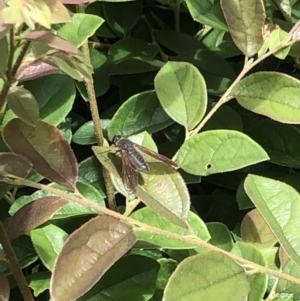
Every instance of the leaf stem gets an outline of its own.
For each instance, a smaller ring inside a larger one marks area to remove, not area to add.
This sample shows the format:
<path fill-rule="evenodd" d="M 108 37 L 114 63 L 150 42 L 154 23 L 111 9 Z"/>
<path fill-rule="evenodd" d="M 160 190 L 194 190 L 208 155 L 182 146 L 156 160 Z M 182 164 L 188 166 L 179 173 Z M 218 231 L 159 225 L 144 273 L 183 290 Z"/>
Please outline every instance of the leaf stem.
<path fill-rule="evenodd" d="M 97 103 L 93 79 L 91 75 L 90 79 L 84 79 L 84 81 L 86 88 L 90 105 L 90 109 L 93 122 L 95 130 L 96 139 L 99 146 L 104 146 L 104 137 L 102 127 L 101 128 L 100 116 Z M 103 175 L 106 189 L 108 205 L 111 210 L 117 211 L 117 206 L 115 198 L 114 190 L 112 182 L 110 176 L 109 171 L 105 168 L 103 168 Z M 82 52 L 86 58 L 90 61 L 90 55 L 88 43 L 88 39 L 82 46 Z M 85 12 L 85 5 L 83 4 L 77 6 L 78 12 L 83 13 Z"/>
<path fill-rule="evenodd" d="M 29 288 L 25 278 L 19 265 L 15 254 L 2 222 L 0 220 L 0 241 L 2 245 L 6 255 L 9 261 L 10 267 L 18 286 L 25 301 L 34 301 L 34 299 Z"/>
<path fill-rule="evenodd" d="M 300 24 L 299 20 L 283 40 L 274 48 L 270 50 L 260 57 L 253 61 L 254 62 L 249 63 L 250 61 L 246 55 L 245 60 L 243 68 L 240 73 L 234 81 L 212 109 L 199 124 L 195 129 L 190 132 L 188 136 L 189 138 L 197 134 L 203 127 L 206 123 L 221 106 L 222 105 L 227 102 L 234 98 L 231 94 L 233 89 L 238 82 L 253 68 L 268 57 L 283 48 L 291 45 L 294 41 L 291 42 L 292 35 L 298 28 Z"/>
<path fill-rule="evenodd" d="M 108 209 L 88 200 L 81 195 L 68 193 L 46 185 L 34 182 L 22 178 L 9 176 L 11 177 L 3 177 L 1 181 L 14 185 L 23 185 L 39 189 L 50 192 L 67 200 L 70 200 L 93 209 L 102 214 L 108 215 L 135 226 L 133 231 L 137 232 L 139 231 L 148 232 L 167 237 L 191 244 L 198 247 L 202 247 L 210 251 L 221 253 L 242 264 L 246 265 L 257 273 L 266 273 L 289 281 L 300 285 L 300 279 L 278 271 L 270 269 L 243 258 L 212 245 L 194 236 L 183 236 L 179 234 L 160 229 L 143 223 Z"/>

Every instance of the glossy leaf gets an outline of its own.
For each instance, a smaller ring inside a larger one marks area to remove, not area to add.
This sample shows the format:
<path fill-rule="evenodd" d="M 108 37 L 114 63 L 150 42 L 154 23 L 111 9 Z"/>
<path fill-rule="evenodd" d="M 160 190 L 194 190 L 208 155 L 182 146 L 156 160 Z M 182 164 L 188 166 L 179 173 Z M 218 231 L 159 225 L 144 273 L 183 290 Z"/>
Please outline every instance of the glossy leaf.
<path fill-rule="evenodd" d="M 110 68 L 107 58 L 107 57 L 104 53 L 100 52 L 92 47 L 89 47 L 91 64 L 94 70 L 93 77 L 95 91 L 96 97 L 100 96 L 107 92 L 110 86 L 109 70 Z M 85 84 L 82 82 L 76 82 L 76 85 L 81 95 L 84 99 L 85 101 L 89 101 L 89 99 L 87 93 Z M 101 119 L 101 123 L 103 121 L 102 117 Z"/>
<path fill-rule="evenodd" d="M 207 95 L 205 82 L 199 70 L 189 63 L 181 62 L 168 62 L 161 69 L 155 77 L 155 89 L 159 100 L 166 113 L 174 120 L 190 130 L 194 128 L 201 120 L 205 113 L 207 105 Z"/>
<path fill-rule="evenodd" d="M 108 24 L 113 30 L 117 34 L 122 37 L 127 35 L 127 34 L 133 27 L 140 18 L 142 14 L 142 3 L 138 1 L 130 1 L 125 3 L 121 2 L 120 3 L 114 2 L 104 2 L 103 5 L 104 18 Z"/>
<path fill-rule="evenodd" d="M 252 244 L 259 248 L 268 248 L 273 246 L 276 244 L 277 240 L 269 226 L 266 221 L 262 216 L 256 208 L 246 214 L 241 224 L 241 237 L 244 242 L 247 242 Z"/>
<path fill-rule="evenodd" d="M 64 24 L 58 31 L 58 35 L 63 38 L 75 45 L 77 47 L 81 46 L 87 39 L 95 33 L 97 29 L 104 21 L 104 19 L 100 17 L 95 15 L 75 13 L 72 16 L 71 22 Z"/>
<path fill-rule="evenodd" d="M 96 188 L 101 195 L 103 198 L 105 194 L 105 192 L 104 194 L 105 189 L 102 166 L 99 162 L 95 156 L 92 156 L 79 163 L 78 181 L 84 182 L 89 184 Z"/>
<path fill-rule="evenodd" d="M 246 278 L 246 275 L 242 267 L 228 257 L 220 253 L 206 252 L 197 255 L 188 257 L 180 263 L 175 271 L 170 278 L 164 293 L 163 301 L 175 300 L 180 301 L 186 301 L 188 296 L 188 301 L 209 300 L 216 300 L 216 296 L 222 295 L 222 301 L 242 300 L 248 295 L 249 289 L 249 284 Z"/>
<path fill-rule="evenodd" d="M 208 175 L 216 173 L 225 172 L 240 169 L 240 168 L 268 160 L 269 158 L 266 152 L 257 143 L 241 132 L 226 130 L 213 130 L 200 133 L 188 139 L 181 147 L 178 152 L 178 156 L 176 161 L 182 169 L 189 173 L 197 175 Z"/>
<path fill-rule="evenodd" d="M 224 15 L 231 35 L 234 41 L 237 46 L 243 53 L 249 57 L 251 57 L 256 54 L 263 44 L 263 39 L 262 32 L 266 16 L 265 14 L 263 0 L 221 0 L 221 4 Z"/>
<path fill-rule="evenodd" d="M 192 0 L 184 0 L 191 15 L 195 21 L 197 21 L 202 24 L 208 25 L 210 27 L 219 29 L 223 31 L 228 31 L 224 17 L 222 13 L 220 5 L 218 2 L 214 3 L 213 1 L 206 0 L 202 1 Z"/>
<path fill-rule="evenodd" d="M 255 273 L 252 275 L 247 275 L 247 279 L 250 285 L 250 291 L 247 297 L 247 301 L 253 301 L 262 300 L 266 292 L 268 283 L 268 275 L 264 273 Z M 239 242 L 237 242 L 232 249 L 232 253 L 233 253 L 239 256 L 267 268 L 267 263 L 264 254 L 254 247 L 253 245 Z"/>
<path fill-rule="evenodd" d="M 110 61 L 117 62 L 124 60 L 130 57 L 144 57 L 153 58 L 158 52 L 158 50 L 156 46 L 139 39 L 128 38 L 126 39 L 120 40 L 115 43 L 109 48 L 108 53 L 108 58 Z"/>
<path fill-rule="evenodd" d="M 103 300 L 112 298 L 115 300 L 125 301 L 129 300 L 131 301 L 150 300 L 155 291 L 155 285 L 159 268 L 159 264 L 153 259 L 146 256 L 134 255 L 126 256 L 117 261 L 105 274 L 95 286 L 84 296 L 78 299 L 78 301 L 84 301 L 88 299 Z"/>
<path fill-rule="evenodd" d="M 83 124 L 74 134 L 72 138 L 72 142 L 82 145 L 87 145 L 94 144 L 97 142 L 95 133 L 95 129 L 93 121 L 92 120 Z M 107 129 L 110 123 L 110 119 L 101 119 L 101 127 L 105 134 L 107 131 Z"/>
<path fill-rule="evenodd" d="M 131 227 L 113 218 L 106 216 L 99 216 L 90 220 L 85 224 L 70 235 L 58 257 L 55 265 L 51 280 L 50 293 L 52 298 L 57 301 L 75 299 L 81 296 L 91 288 L 115 262 L 129 250 L 135 242 L 135 236 L 133 235 Z"/>
<path fill-rule="evenodd" d="M 13 249 L 18 261 L 19 266 L 23 269 L 24 268 L 30 265 L 38 260 L 38 257 L 33 247 L 30 239 L 29 236 L 24 235 L 10 242 L 13 248 Z M 4 261 L 0 266 L 0 272 L 4 272 L 6 274 L 12 274 L 7 263 L 6 268 L 5 267 Z M 5 258 L 5 254 L 2 245 L 0 245 L 0 258 Z"/>
<path fill-rule="evenodd" d="M 65 231 L 54 225 L 51 224 L 35 229 L 30 232 L 30 236 L 34 247 L 40 259 L 48 270 L 52 271 L 57 257 L 61 250 L 68 236 L 68 235 Z"/>
<path fill-rule="evenodd" d="M 24 88 L 19 86 L 16 86 L 11 88 L 7 97 L 7 99 L 8 105 L 15 115 L 21 119 L 23 121 L 33 126 L 37 124 L 39 117 L 39 108 L 37 102 L 34 97 L 29 91 Z"/>
<path fill-rule="evenodd" d="M 203 129 L 206 130 L 211 130 L 224 129 L 232 130 L 243 131 L 243 122 L 240 116 L 237 112 L 237 111 L 232 108 L 231 107 L 226 105 L 222 105 L 214 114 L 208 121 L 205 125 Z"/>
<path fill-rule="evenodd" d="M 181 249 L 185 249 L 196 248 L 196 246 L 177 240 L 171 238 L 163 235 L 156 234 L 145 231 L 136 231 L 137 242 L 134 248 L 144 248 L 142 249 L 150 248 Z M 187 236 L 191 235 L 191 230 L 180 227 L 170 223 L 158 215 L 153 211 L 149 208 L 145 207 L 134 212 L 131 216 L 134 219 L 151 226 L 164 230 L 178 234 L 178 235 Z M 210 235 L 206 226 L 202 220 L 198 216 L 192 212 L 189 212 L 188 219 L 189 224 L 194 234 L 198 236 L 201 240 L 206 241 L 210 240 Z"/>
<path fill-rule="evenodd" d="M 248 175 L 245 181 L 244 187 L 247 194 L 255 205 L 272 230 L 279 242 L 291 259 L 295 261 L 300 266 L 300 244 L 299 235 L 297 230 L 300 225 L 300 222 L 297 213 L 300 209 L 300 197 L 298 192 L 290 186 L 282 182 L 260 176 Z"/>
<path fill-rule="evenodd" d="M 150 133 L 156 132 L 168 126 L 173 123 L 173 122 L 165 112 L 161 106 L 156 95 L 154 91 L 148 91 L 134 95 L 120 106 L 118 110 L 115 114 L 110 123 L 108 130 L 108 136 L 111 141 L 114 136 L 118 134 L 125 137 L 141 132 L 146 131 Z"/>
<path fill-rule="evenodd" d="M 110 67 L 109 75 L 113 75 L 136 74 L 148 72 L 155 71 L 162 67 L 163 63 L 157 59 L 138 57 L 140 56 L 136 57 L 130 57 L 120 62 L 112 64 Z"/>
<path fill-rule="evenodd" d="M 24 206 L 11 217 L 10 217 L 4 221 L 4 226 L 6 230 L 7 234 L 10 239 L 14 239 L 37 227 L 46 222 L 50 218 L 62 207 L 67 204 L 67 201 L 58 197 L 53 196 L 51 197 L 46 197 L 39 199 Z"/>
<path fill-rule="evenodd" d="M 266 116 L 279 122 L 299 124 L 300 122 L 300 110 L 298 104 L 298 98 L 297 96 L 300 92 L 300 81 L 295 78 L 282 73 L 270 72 L 256 72 L 242 79 L 233 89 L 231 95 L 237 99 L 238 103 L 246 109 L 258 114 Z"/>
<path fill-rule="evenodd" d="M 300 133 L 296 125 L 279 123 L 275 121 L 268 119 L 254 118 L 250 116 L 243 116 L 244 129 L 244 133 L 248 135 L 263 147 L 266 151 L 270 157 L 270 161 L 276 164 L 281 166 L 285 166 L 293 168 L 300 168 L 300 146 L 293 142 L 300 139 Z"/>
<path fill-rule="evenodd" d="M 50 281 L 51 273 L 49 272 L 38 272 L 27 276 L 26 278 L 28 285 L 33 291 L 33 295 L 36 297 L 38 296 L 45 291 L 49 289 L 50 285 Z"/>
<path fill-rule="evenodd" d="M 35 170 L 48 179 L 70 188 L 74 188 L 78 171 L 76 158 L 70 146 L 57 129 L 51 125 L 41 121 L 38 122 L 36 127 L 33 127 L 25 123 L 18 119 L 13 119 L 3 128 L 3 138 L 12 151 L 29 159 L 32 163 Z"/>
<path fill-rule="evenodd" d="M 278 26 L 278 27 L 271 31 L 270 38 L 269 36 L 268 42 L 268 46 L 270 50 L 271 50 L 277 47 L 283 40 L 286 37 L 287 33 L 287 32 L 283 30 Z M 286 58 L 289 53 L 291 47 L 285 47 L 274 53 L 274 56 L 282 60 Z"/>
<path fill-rule="evenodd" d="M 186 227 L 188 213 L 190 204 L 189 197 L 185 184 L 179 173 L 175 171 L 172 167 L 145 154 L 143 156 L 149 164 L 150 168 L 150 172 L 148 174 L 144 173 L 139 173 L 139 184 L 136 195 L 148 206 L 157 213 L 173 223 L 182 227 Z M 116 177 L 121 178 L 122 169 L 121 162 L 121 158 L 115 154 L 111 153 L 112 148 L 94 146 L 92 149 L 100 162 Z"/>

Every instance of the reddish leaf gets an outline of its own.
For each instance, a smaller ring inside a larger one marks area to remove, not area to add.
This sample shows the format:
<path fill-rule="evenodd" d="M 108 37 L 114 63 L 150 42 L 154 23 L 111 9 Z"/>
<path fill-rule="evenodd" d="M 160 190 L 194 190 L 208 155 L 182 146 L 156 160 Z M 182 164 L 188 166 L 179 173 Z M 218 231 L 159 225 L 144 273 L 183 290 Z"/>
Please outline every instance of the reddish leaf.
<path fill-rule="evenodd" d="M 113 264 L 133 246 L 136 240 L 131 227 L 116 219 L 106 216 L 99 216 L 90 220 L 79 229 L 70 235 L 57 259 L 52 276 L 50 287 L 51 299 L 55 301 L 64 301 L 77 299 L 90 289 Z"/>
<path fill-rule="evenodd" d="M 9 300 L 10 290 L 9 283 L 5 275 L 0 272 L 0 301 L 7 301 Z"/>
<path fill-rule="evenodd" d="M 37 66 L 35 62 L 29 62 L 31 63 L 26 63 L 21 65 L 21 66 L 18 70 L 17 75 L 16 77 L 21 81 L 31 80 L 36 78 L 40 78 L 40 77 L 59 72 L 58 68 L 45 63 L 39 63 Z"/>
<path fill-rule="evenodd" d="M 11 88 L 7 97 L 8 105 L 15 114 L 21 119 L 25 122 L 29 124 L 34 126 L 38 122 L 39 116 L 39 107 L 33 95 L 27 90 L 23 87 L 17 86 L 15 86 Z"/>
<path fill-rule="evenodd" d="M 0 177 L 4 175 L 4 176 L 8 175 L 12 175 L 24 178 L 28 175 L 31 170 L 32 164 L 24 157 L 16 154 L 10 153 L 0 153 Z"/>
<path fill-rule="evenodd" d="M 18 154 L 23 155 L 31 161 L 35 170 L 48 179 L 66 187 L 73 188 L 74 189 L 78 171 L 78 165 L 74 154 L 69 144 L 56 127 L 42 121 L 39 121 L 35 127 L 29 125 L 18 119 L 13 119 L 3 128 L 3 137 L 6 143 L 13 152 Z"/>
<path fill-rule="evenodd" d="M 52 33 L 48 31 L 31 31 L 24 37 L 25 39 L 34 41 L 42 43 L 47 45 L 55 49 L 62 50 L 66 52 L 73 53 L 78 53 L 78 49 L 71 43 Z"/>
<path fill-rule="evenodd" d="M 273 233 L 271 229 L 265 220 L 257 209 L 254 209 L 246 214 L 241 224 L 241 236 L 244 242 L 248 242 L 255 245 L 256 247 L 265 248 L 269 248 L 273 246 L 277 241 L 277 239 Z"/>
<path fill-rule="evenodd" d="M 30 203 L 21 208 L 14 216 L 7 218 L 4 222 L 4 226 L 6 230 L 8 236 L 11 240 L 16 238 L 37 227 L 45 222 L 55 214 L 61 207 L 65 206 L 68 202 L 65 200 L 55 196 L 46 196 Z"/>

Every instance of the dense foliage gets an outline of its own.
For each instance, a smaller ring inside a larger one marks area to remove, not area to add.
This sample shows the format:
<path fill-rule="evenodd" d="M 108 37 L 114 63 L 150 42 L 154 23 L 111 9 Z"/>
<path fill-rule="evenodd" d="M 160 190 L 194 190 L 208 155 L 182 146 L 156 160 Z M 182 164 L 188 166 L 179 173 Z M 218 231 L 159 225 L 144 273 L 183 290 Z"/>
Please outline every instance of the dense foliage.
<path fill-rule="evenodd" d="M 48 300 L 57 301 L 80 300 L 158 301 L 229 300 L 300 300 L 300 143 L 300 89 L 299 72 L 300 2 L 296 0 L 118 0 L 105 1 L 71 0 L 2 0 L 0 4 L 0 112 L 1 120 L 0 173 L 0 300 Z M 119 137 L 114 139 L 116 135 L 128 138 L 132 143 Z"/>

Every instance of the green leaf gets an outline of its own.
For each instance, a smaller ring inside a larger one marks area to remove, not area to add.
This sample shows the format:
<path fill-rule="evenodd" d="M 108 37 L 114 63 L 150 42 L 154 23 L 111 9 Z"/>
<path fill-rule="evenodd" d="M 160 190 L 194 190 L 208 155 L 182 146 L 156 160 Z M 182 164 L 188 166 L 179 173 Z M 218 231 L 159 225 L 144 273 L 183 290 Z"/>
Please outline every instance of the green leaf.
<path fill-rule="evenodd" d="M 92 120 L 83 124 L 74 134 L 71 141 L 80 145 L 89 145 L 97 143 L 97 139 L 96 138 L 94 124 Z M 104 134 L 106 134 L 106 133 L 111 121 L 110 119 L 102 119 L 100 120 L 102 131 L 103 129 Z"/>
<path fill-rule="evenodd" d="M 30 81 L 26 82 L 25 88 L 30 91 L 38 103 L 40 111 L 40 119 L 49 123 L 56 126 L 61 122 L 62 122 L 67 115 L 71 110 L 74 102 L 76 93 L 75 89 L 74 82 L 71 78 L 65 75 L 56 74 L 54 75 L 50 75 Z M 10 110 L 7 110 L 4 116 L 3 124 L 5 124 L 12 119 L 16 117 L 14 113 Z"/>
<path fill-rule="evenodd" d="M 171 232 L 175 233 L 182 236 L 189 236 L 191 233 L 191 228 L 194 234 L 198 236 L 201 240 L 206 241 L 210 240 L 210 235 L 205 224 L 197 215 L 192 212 L 189 212 L 188 221 L 190 229 L 186 229 L 183 228 L 170 223 L 158 215 L 153 211 L 146 207 L 141 209 L 134 212 L 131 217 L 141 222 L 160 229 Z M 182 249 L 192 249 L 197 247 L 191 244 L 180 241 L 164 235 L 155 234 L 150 232 L 143 231 L 136 232 L 137 239 L 137 243 L 135 244 L 135 248 L 147 248 Z"/>
<path fill-rule="evenodd" d="M 236 170 L 244 167 L 268 160 L 269 158 L 266 152 L 254 141 L 244 134 L 240 132 L 228 130 L 213 130 L 200 133 L 188 139 L 180 148 L 178 152 L 177 162 L 179 166 L 187 172 L 192 174 L 205 176 L 211 174 Z"/>
<path fill-rule="evenodd" d="M 18 264 L 22 269 L 30 265 L 35 262 L 38 258 L 38 257 L 33 247 L 29 236 L 28 236 L 22 235 L 24 236 L 19 237 L 11 242 L 14 252 L 17 258 Z M 8 266 L 8 264 L 4 264 L 2 260 L 2 262 L 0 265 L 0 272 L 4 272 L 6 274 L 11 274 L 11 272 Z M 0 247 L 0 258 L 5 258 L 5 253 L 1 244 Z"/>
<path fill-rule="evenodd" d="M 94 69 L 93 78 L 96 97 L 100 96 L 107 92 L 109 88 L 110 84 L 109 71 L 109 64 L 108 64 L 106 55 L 100 52 L 92 47 L 89 48 L 91 58 L 91 62 L 92 66 Z M 86 89 L 85 83 L 76 81 L 76 86 L 78 89 L 81 95 L 84 99 L 85 101 L 89 101 L 89 100 Z"/>
<path fill-rule="evenodd" d="M 51 273 L 49 272 L 40 272 L 36 273 L 33 273 L 26 277 L 27 282 L 29 287 L 33 290 L 33 293 L 35 297 L 39 296 L 39 295 L 48 289 L 49 289 L 50 285 L 50 281 Z"/>
<path fill-rule="evenodd" d="M 228 31 L 224 17 L 221 9 L 220 4 L 218 1 L 214 4 L 213 1 L 209 0 L 200 0 L 202 1 L 194 0 L 184 0 L 190 13 L 194 20 L 202 24 L 208 25 L 210 27 L 219 29 L 224 31 Z"/>
<path fill-rule="evenodd" d="M 80 162 L 79 167 L 78 177 L 78 181 L 84 182 L 89 184 L 93 186 L 100 193 L 103 199 L 105 196 L 105 192 L 104 194 L 105 189 L 102 166 L 99 162 L 95 156 L 91 156 Z"/>
<path fill-rule="evenodd" d="M 211 236 L 209 243 L 218 247 L 226 251 L 230 252 L 233 246 L 233 241 L 232 236 L 229 230 L 226 225 L 223 224 L 218 222 L 211 222 L 206 224 L 209 232 Z"/>
<path fill-rule="evenodd" d="M 158 48 L 154 45 L 146 42 L 142 40 L 131 38 L 127 38 L 129 39 L 125 39 L 118 41 L 111 46 L 108 51 L 108 59 L 113 62 L 119 62 L 124 60 L 130 57 L 145 57 L 152 58 L 156 56 L 158 52 Z"/>
<path fill-rule="evenodd" d="M 158 60 L 150 58 L 136 57 L 130 57 L 120 62 L 114 63 L 110 66 L 110 69 L 109 74 L 112 75 L 119 75 L 130 74 L 143 73 L 157 70 L 163 66 L 162 62 Z"/>
<path fill-rule="evenodd" d="M 283 30 L 278 26 L 278 27 L 271 31 L 270 37 L 268 39 L 268 45 L 270 50 L 271 50 L 277 47 L 287 35 L 287 32 Z M 274 56 L 280 59 L 284 60 L 287 56 L 289 53 L 291 46 L 289 47 L 285 47 L 274 53 Z"/>
<path fill-rule="evenodd" d="M 85 295 L 77 301 L 96 300 L 106 300 L 133 301 L 150 300 L 155 291 L 155 284 L 159 267 L 158 263 L 149 257 L 136 255 L 131 255 L 122 258 L 118 261 L 110 268 L 96 285 Z"/>
<path fill-rule="evenodd" d="M 187 189 L 181 175 L 170 166 L 150 156 L 143 153 L 145 160 L 149 163 L 150 169 L 150 173 L 139 173 L 139 183 L 136 195 L 148 206 L 157 213 L 173 223 L 182 227 L 186 227 L 187 219 L 190 203 Z M 112 173 L 112 175 L 120 179 L 121 178 L 122 170 L 121 158 L 116 154 L 111 153 L 114 149 L 106 147 L 93 146 L 92 148 L 96 156 L 101 163 L 106 168 Z"/>
<path fill-rule="evenodd" d="M 263 44 L 263 38 L 262 33 L 265 20 L 266 17 L 264 8 L 263 1 L 259 0 L 241 0 L 237 2 L 236 0 L 220 0 L 221 4 L 224 15 L 232 38 L 237 46 L 243 53 L 249 57 L 254 56 L 259 50 Z"/>
<path fill-rule="evenodd" d="M 282 73 L 270 72 L 258 72 L 248 76 L 240 81 L 233 89 L 231 95 L 236 98 L 239 104 L 250 111 L 263 115 L 280 122 L 299 124 L 300 122 L 300 111 L 298 103 L 298 95 L 300 92 L 300 81 L 292 77 Z"/>
<path fill-rule="evenodd" d="M 221 57 L 225 58 L 229 58 L 237 56 L 241 54 L 240 50 L 238 49 L 232 40 L 230 40 L 226 39 L 227 33 L 224 31 L 216 29 L 212 30 L 201 40 L 208 50 L 218 53 Z"/>
<path fill-rule="evenodd" d="M 207 105 L 207 95 L 205 82 L 199 70 L 189 63 L 181 62 L 168 62 L 161 69 L 155 77 L 155 90 L 162 106 L 168 115 L 177 122 L 190 130 L 194 128 L 201 120 L 205 113 Z"/>
<path fill-rule="evenodd" d="M 202 130 L 214 130 L 221 129 L 226 130 L 224 129 L 232 130 L 243 131 L 243 122 L 240 116 L 237 112 L 237 111 L 227 105 L 222 105 L 213 115 L 207 122 L 204 126 Z"/>
<path fill-rule="evenodd" d="M 162 108 L 154 91 L 148 91 L 134 95 L 121 105 L 118 110 L 115 114 L 110 123 L 108 131 L 108 136 L 111 141 L 116 134 L 121 135 L 126 137 L 131 135 L 145 131 L 152 133 L 159 131 L 165 128 L 174 122 L 169 117 Z"/>
<path fill-rule="evenodd" d="M 157 260 L 160 265 L 160 269 L 157 277 L 156 288 L 155 294 L 153 298 L 153 301 L 161 301 L 163 297 L 163 292 L 168 281 L 170 277 L 173 273 L 177 266 L 177 261 L 174 260 L 170 258 L 162 258 Z"/>
<path fill-rule="evenodd" d="M 166 287 L 163 300 L 168 301 L 174 300 L 181 301 L 186 301 L 188 296 L 188 301 L 211 300 L 216 300 L 222 291 L 222 301 L 243 300 L 249 294 L 249 285 L 243 268 L 227 256 L 220 253 L 206 252 L 192 256 L 191 256 L 181 262 L 171 277 Z"/>
<path fill-rule="evenodd" d="M 95 15 L 75 13 L 72 16 L 71 22 L 65 23 L 57 32 L 59 36 L 74 44 L 74 45 L 78 47 L 82 45 L 90 36 L 92 36 L 105 20 L 100 17 Z"/>
<path fill-rule="evenodd" d="M 247 275 L 247 279 L 250 285 L 250 291 L 247 297 L 247 301 L 253 301 L 262 300 L 265 294 L 267 289 L 268 279 L 268 275 L 264 273 L 255 273 L 252 275 Z M 239 256 L 267 268 L 268 265 L 263 253 L 250 244 L 236 242 L 231 252 Z"/>
<path fill-rule="evenodd" d="M 247 194 L 255 205 L 270 227 L 281 245 L 292 260 L 293 260 L 300 266 L 300 243 L 298 230 L 300 226 L 300 221 L 297 213 L 300 211 L 300 197 L 298 192 L 290 186 L 282 182 L 260 176 L 248 175 L 245 181 L 244 187 Z"/>
<path fill-rule="evenodd" d="M 104 2 L 103 5 L 104 18 L 112 29 L 121 37 L 126 37 L 129 32 L 134 26 L 141 17 L 142 13 L 142 1 L 134 1 L 132 2 L 124 2 L 126 3 L 118 2 Z"/>
<path fill-rule="evenodd" d="M 30 236 L 34 247 L 40 259 L 43 263 L 46 268 L 50 271 L 53 269 L 55 261 L 63 246 L 68 236 L 68 234 L 64 231 L 55 225 L 49 224 L 49 225 L 35 229 L 30 232 Z"/>
<path fill-rule="evenodd" d="M 245 133 L 251 137 L 264 148 L 270 157 L 271 162 L 283 166 L 294 168 L 300 168 L 300 146 L 296 143 L 293 142 L 300 140 L 300 132 L 297 126 L 289 124 L 284 124 L 276 122 L 272 120 L 258 118 L 254 118 L 250 116 L 243 116 L 244 129 Z"/>

